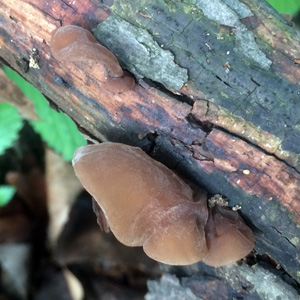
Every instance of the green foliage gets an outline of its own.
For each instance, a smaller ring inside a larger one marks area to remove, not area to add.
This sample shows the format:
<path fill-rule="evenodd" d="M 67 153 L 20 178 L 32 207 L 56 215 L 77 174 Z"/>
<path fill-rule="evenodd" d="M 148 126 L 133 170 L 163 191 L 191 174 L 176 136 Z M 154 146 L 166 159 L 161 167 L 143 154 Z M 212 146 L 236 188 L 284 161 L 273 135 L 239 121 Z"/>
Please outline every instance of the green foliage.
<path fill-rule="evenodd" d="M 294 14 L 294 15 L 298 13 L 300 9 L 300 1 L 298 0 L 267 0 L 267 2 L 271 5 L 280 13 Z"/>
<path fill-rule="evenodd" d="M 7 148 L 11 147 L 12 143 L 18 138 L 18 133 L 21 128 L 22 128 L 23 124 L 22 118 L 18 113 L 17 109 L 11 105 L 6 103 L 0 103 L 0 155 L 2 155 Z"/>
<path fill-rule="evenodd" d="M 16 189 L 14 187 L 2 185 L 1 187 L 0 185 L 0 207 L 3 206 L 5 206 L 12 198 L 15 193 Z"/>
<path fill-rule="evenodd" d="M 85 144 L 85 141 L 79 132 L 74 123 L 69 117 L 62 113 L 58 113 L 49 107 L 49 104 L 42 94 L 20 76 L 9 68 L 5 67 L 4 70 L 7 76 L 16 83 L 26 96 L 32 100 L 37 113 L 41 121 L 32 121 L 30 122 L 33 127 L 41 136 L 43 140 L 47 142 L 48 145 L 63 156 L 66 160 L 70 161 L 76 148 Z"/>

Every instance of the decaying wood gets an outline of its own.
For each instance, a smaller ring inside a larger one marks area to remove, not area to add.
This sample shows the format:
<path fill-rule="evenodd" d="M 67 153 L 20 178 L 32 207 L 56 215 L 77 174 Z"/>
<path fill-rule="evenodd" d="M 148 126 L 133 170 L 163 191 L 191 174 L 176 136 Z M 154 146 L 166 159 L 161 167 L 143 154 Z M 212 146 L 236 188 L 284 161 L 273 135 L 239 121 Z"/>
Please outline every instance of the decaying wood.
<path fill-rule="evenodd" d="M 275 272 L 277 266 L 281 272 L 278 276 L 289 274 L 289 283 L 296 287 L 300 280 L 300 88 L 300 40 L 292 26 L 265 3 L 259 0 L 237 1 L 235 6 L 231 7 L 228 1 L 130 1 L 120 0 L 112 1 L 82 0 L 78 1 L 0 0 L 0 56 L 5 63 L 16 70 L 77 123 L 80 129 L 94 139 L 128 143 L 143 147 L 153 156 L 175 170 L 184 177 L 200 185 L 213 194 L 220 193 L 229 199 L 229 206 L 241 205 L 241 212 L 256 234 L 256 250 L 259 255 L 268 255 L 268 272 Z M 136 76 L 136 84 L 132 91 L 117 94 L 101 89 L 99 69 L 79 63 L 60 64 L 51 56 L 49 45 L 52 31 L 60 26 L 69 24 L 79 25 L 94 32 L 97 39 L 114 53 L 122 64 Z M 172 65 L 178 72 L 178 76 L 165 68 L 161 75 L 153 71 L 157 64 L 156 59 L 166 54 Z M 144 62 L 151 56 L 150 64 L 145 66 L 134 58 L 135 49 L 145 50 Z M 262 295 L 248 276 L 249 271 L 236 274 L 255 287 L 251 289 L 263 300 Z M 238 289 L 230 280 L 225 270 L 213 273 Z M 258 262 L 263 261 L 265 256 L 259 256 Z M 250 288 L 243 293 L 252 293 Z"/>

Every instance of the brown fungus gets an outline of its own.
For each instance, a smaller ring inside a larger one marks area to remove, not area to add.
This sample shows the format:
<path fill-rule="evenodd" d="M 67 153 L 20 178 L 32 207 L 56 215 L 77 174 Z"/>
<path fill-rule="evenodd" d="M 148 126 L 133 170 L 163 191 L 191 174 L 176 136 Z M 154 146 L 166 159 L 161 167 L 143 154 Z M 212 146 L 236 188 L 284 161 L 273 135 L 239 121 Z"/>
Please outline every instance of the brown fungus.
<path fill-rule="evenodd" d="M 74 62 L 72 63 L 81 62 L 90 65 L 97 65 L 97 67 L 101 69 L 103 83 L 103 87 L 113 92 L 121 92 L 131 90 L 135 83 L 133 77 L 127 72 L 122 70 L 117 59 L 112 52 L 111 52 L 105 47 L 98 43 L 98 42 L 91 33 L 87 30 L 78 26 L 72 25 L 68 25 L 59 28 L 54 31 L 50 44 L 51 53 L 56 60 L 63 62 Z"/>
<path fill-rule="evenodd" d="M 112 143 L 105 143 L 98 145 L 89 145 L 78 148 L 74 154 L 73 165 L 76 174 L 87 191 L 93 196 L 105 215 L 111 230 L 119 241 L 128 246 L 143 246 L 144 250 L 148 256 L 158 261 L 173 265 L 188 265 L 207 258 L 208 265 L 224 265 L 237 260 L 248 254 L 253 249 L 253 235 L 251 231 L 243 222 L 237 212 L 224 213 L 221 208 L 221 217 L 218 216 L 217 207 L 208 212 L 207 201 L 203 201 L 200 191 L 195 192 L 173 172 L 160 163 L 152 159 L 140 149 L 122 144 Z M 233 250 L 237 246 L 229 247 L 226 243 L 241 243 L 247 246 L 239 247 L 238 254 Z M 221 232 L 220 226 L 224 226 L 226 232 Z M 225 253 L 222 253 L 222 248 L 226 249 Z M 239 225 L 242 229 L 233 227 Z M 219 255 L 214 254 L 219 251 Z M 221 233 L 221 237 L 217 234 Z"/>
<path fill-rule="evenodd" d="M 209 216 L 207 224 L 205 228 L 207 245 L 209 250 L 207 256 L 202 260 L 207 264 L 213 266 L 221 266 L 230 264 L 246 256 L 253 248 L 254 240 L 254 236 L 252 232 L 242 219 L 237 212 L 230 209 L 229 208 L 216 205 L 209 212 Z"/>

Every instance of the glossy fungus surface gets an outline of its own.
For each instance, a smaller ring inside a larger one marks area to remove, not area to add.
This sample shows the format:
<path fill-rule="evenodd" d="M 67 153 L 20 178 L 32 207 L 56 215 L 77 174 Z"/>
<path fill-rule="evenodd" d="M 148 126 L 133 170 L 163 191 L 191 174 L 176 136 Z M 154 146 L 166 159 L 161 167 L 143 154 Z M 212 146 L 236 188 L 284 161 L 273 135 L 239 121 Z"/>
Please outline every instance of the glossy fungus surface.
<path fill-rule="evenodd" d="M 59 28 L 54 31 L 50 44 L 51 53 L 56 60 L 63 62 L 74 62 L 72 63 L 81 62 L 90 65 L 97 65 L 98 68 L 101 68 L 102 75 L 103 87 L 114 92 L 120 92 L 132 89 L 135 83 L 133 77 L 127 72 L 124 73 L 117 59 L 112 52 L 98 42 L 91 33 L 87 30 L 78 26 L 72 25 L 68 25 Z"/>
<path fill-rule="evenodd" d="M 199 191 L 194 191 L 174 173 L 162 164 L 152 159 L 140 149 L 122 144 L 112 143 L 105 143 L 98 145 L 89 145 L 78 148 L 74 154 L 73 165 L 76 174 L 86 189 L 94 198 L 103 211 L 111 230 L 119 241 L 128 246 L 143 246 L 147 255 L 155 260 L 172 265 L 188 265 L 204 259 L 211 265 L 224 265 L 240 259 L 249 253 L 253 247 L 253 235 L 251 231 L 244 223 L 237 212 L 217 208 L 209 210 L 207 206 L 207 201 L 200 196 Z M 238 243 L 246 244 L 236 252 L 234 249 Z"/>
<path fill-rule="evenodd" d="M 250 252 L 253 248 L 254 240 L 254 236 L 252 232 L 236 211 L 233 211 L 228 208 L 215 205 L 209 212 L 209 218 L 205 229 L 207 240 L 207 245 L 209 250 L 207 256 L 202 260 L 207 264 L 213 266 L 221 266 L 230 264 L 242 258 Z"/>

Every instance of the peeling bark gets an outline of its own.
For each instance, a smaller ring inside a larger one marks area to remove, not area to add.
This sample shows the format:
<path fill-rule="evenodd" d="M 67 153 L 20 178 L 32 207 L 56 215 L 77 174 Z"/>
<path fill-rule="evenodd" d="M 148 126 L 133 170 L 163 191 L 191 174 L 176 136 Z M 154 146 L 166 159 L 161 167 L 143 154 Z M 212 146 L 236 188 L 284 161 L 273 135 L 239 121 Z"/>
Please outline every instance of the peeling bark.
<path fill-rule="evenodd" d="M 240 205 L 242 214 L 255 231 L 257 257 L 254 273 L 266 263 L 264 253 L 272 258 L 264 270 L 279 277 L 293 288 L 299 288 L 300 278 L 300 89 L 300 67 L 298 63 L 300 56 L 300 42 L 299 37 L 292 26 L 263 1 L 255 0 L 240 1 L 216 0 L 211 2 L 198 0 L 178 1 L 99 1 L 95 0 L 59 1 L 17 0 L 9 1 L 0 0 L 0 56 L 5 63 L 16 70 L 77 123 L 80 129 L 94 139 L 126 143 L 143 147 L 151 155 L 177 171 L 180 175 L 207 189 L 212 194 L 219 193 L 228 198 L 230 206 Z M 130 92 L 112 93 L 101 88 L 101 75 L 96 65 L 92 67 L 77 63 L 60 64 L 51 56 L 49 45 L 52 31 L 60 26 L 70 24 L 79 25 L 93 32 L 99 41 L 108 47 L 118 58 L 121 64 L 136 76 L 136 85 Z M 172 59 L 175 70 L 183 70 L 177 73 L 166 68 L 159 74 L 153 73 L 152 61 L 155 57 L 159 65 L 159 59 Z M 253 292 L 258 299 L 265 299 L 246 275 L 250 287 L 243 291 L 245 299 Z M 238 288 L 222 272 L 216 269 L 211 276 L 225 281 L 236 293 Z M 135 59 L 143 49 L 148 49 L 143 54 L 148 64 L 141 66 L 142 61 Z M 121 38 L 120 32 L 127 32 L 132 38 Z M 193 270 L 201 276 L 199 268 L 195 266 Z M 234 265 L 234 271 L 242 270 L 238 265 Z"/>

